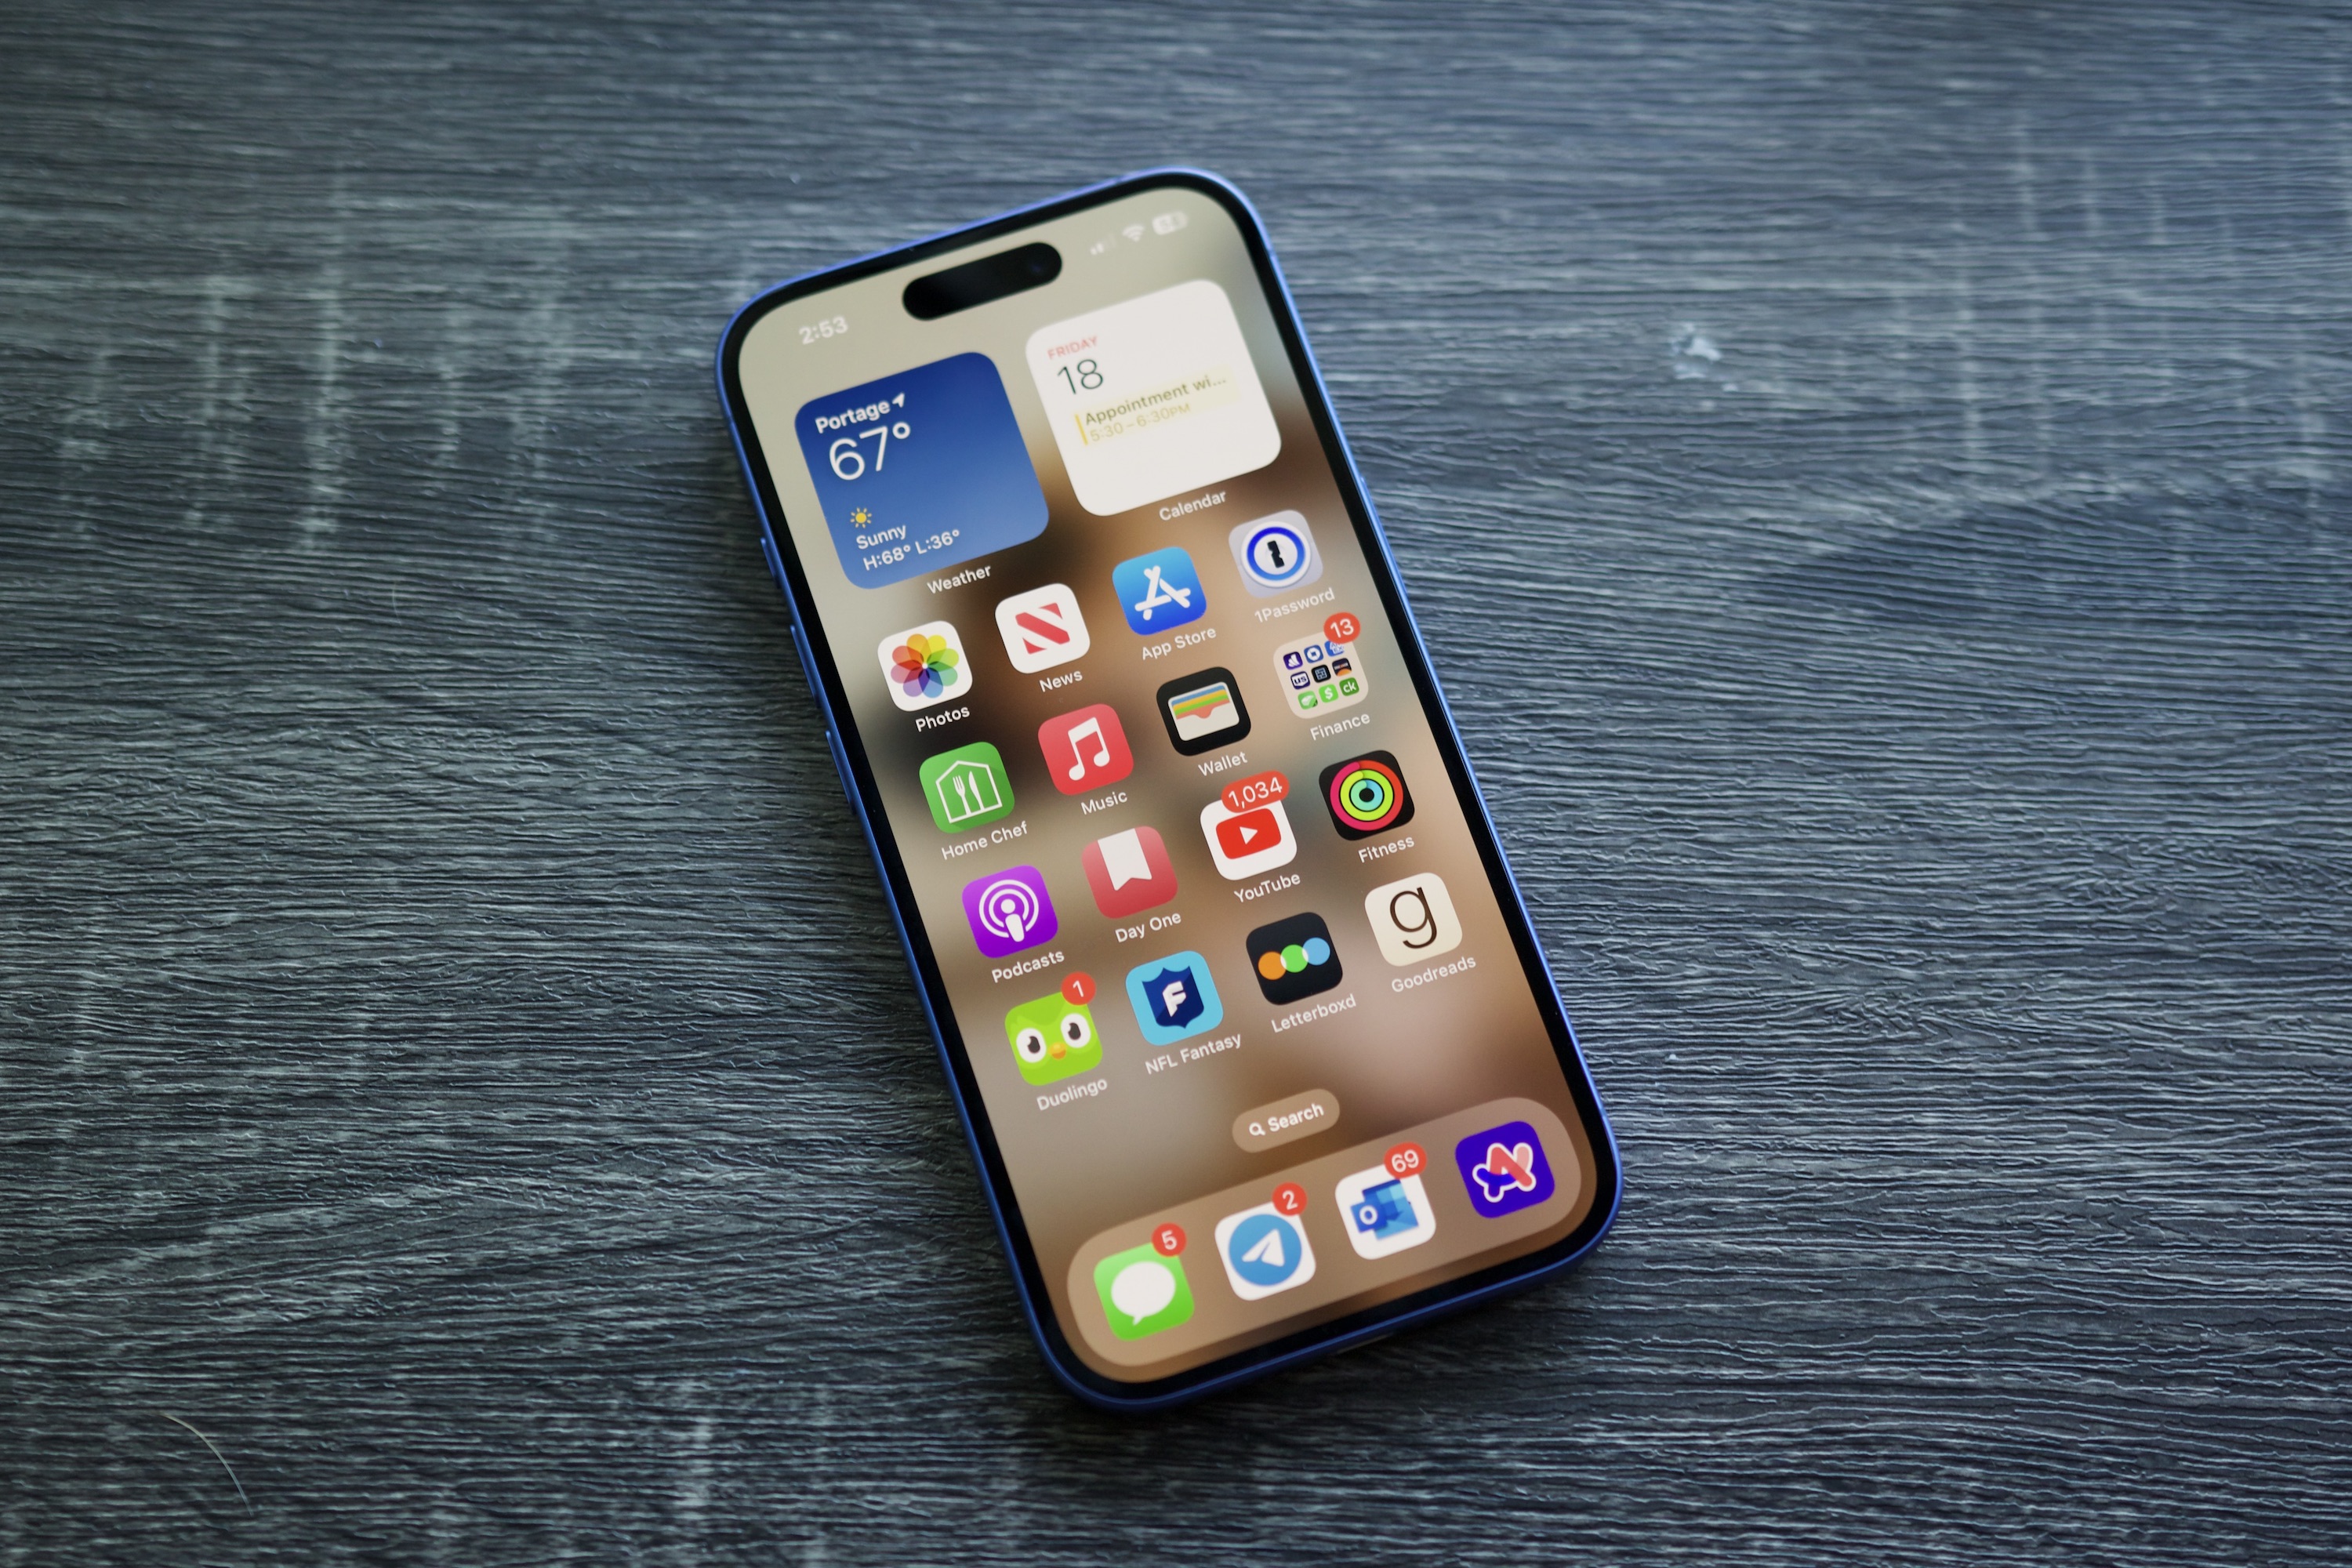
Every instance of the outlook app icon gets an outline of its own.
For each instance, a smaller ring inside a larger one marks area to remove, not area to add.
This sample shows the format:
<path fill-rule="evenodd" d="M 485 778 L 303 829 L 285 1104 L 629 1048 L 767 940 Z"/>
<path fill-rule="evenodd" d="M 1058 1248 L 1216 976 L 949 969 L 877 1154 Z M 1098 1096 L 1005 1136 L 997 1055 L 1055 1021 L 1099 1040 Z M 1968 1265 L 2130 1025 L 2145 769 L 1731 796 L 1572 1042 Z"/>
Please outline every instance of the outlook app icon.
<path fill-rule="evenodd" d="M 1222 1005 L 1204 958 L 1199 952 L 1188 951 L 1137 966 L 1127 975 L 1126 987 L 1140 1030 L 1150 1044 L 1163 1047 L 1217 1027 L 1223 1018 Z"/>

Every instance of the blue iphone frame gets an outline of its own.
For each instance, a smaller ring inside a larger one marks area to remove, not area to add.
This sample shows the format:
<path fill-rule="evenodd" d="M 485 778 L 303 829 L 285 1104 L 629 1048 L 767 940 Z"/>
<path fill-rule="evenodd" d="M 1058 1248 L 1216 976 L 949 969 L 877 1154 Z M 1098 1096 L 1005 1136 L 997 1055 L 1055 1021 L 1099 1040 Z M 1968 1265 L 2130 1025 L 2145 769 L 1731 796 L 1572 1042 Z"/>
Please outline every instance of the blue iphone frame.
<path fill-rule="evenodd" d="M 1234 185 L 1204 171 L 1173 166 L 1143 171 L 781 282 L 748 301 L 729 322 L 718 348 L 719 393 L 759 516 L 762 552 L 789 607 L 794 646 L 825 724 L 827 745 L 883 881 L 887 904 L 917 982 L 917 990 L 1030 1326 L 1054 1374 L 1077 1397 L 1100 1407 L 1134 1412 L 1169 1406 L 1532 1284 L 1577 1264 L 1611 1228 L 1622 1194 L 1617 1144 L 1403 593 L 1400 576 L 1256 211 Z M 1205 195 L 1232 213 L 1244 237 L 1368 560 L 1449 773 L 1573 1094 L 1595 1157 L 1598 1197 L 1582 1223 L 1562 1239 L 1527 1255 L 1157 1381 L 1132 1384 L 1099 1376 L 1076 1355 L 1049 1309 L 1047 1289 L 929 943 L 907 918 L 914 901 L 842 684 L 790 534 L 777 524 L 782 510 L 741 389 L 738 358 L 749 329 L 772 310 L 820 290 L 1154 187 L 1182 187 Z"/>

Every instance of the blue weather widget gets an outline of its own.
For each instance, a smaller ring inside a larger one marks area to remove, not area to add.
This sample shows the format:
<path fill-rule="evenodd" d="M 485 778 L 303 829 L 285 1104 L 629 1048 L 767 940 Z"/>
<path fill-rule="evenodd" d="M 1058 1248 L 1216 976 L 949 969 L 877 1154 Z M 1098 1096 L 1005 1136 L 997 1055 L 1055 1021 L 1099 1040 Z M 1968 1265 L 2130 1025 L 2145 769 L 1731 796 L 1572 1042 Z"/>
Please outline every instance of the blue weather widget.
<path fill-rule="evenodd" d="M 967 352 L 807 402 L 795 417 L 795 428 L 842 567 L 853 584 L 877 588 L 1025 542 L 1044 531 L 1047 506 L 999 374 L 987 355 Z"/>

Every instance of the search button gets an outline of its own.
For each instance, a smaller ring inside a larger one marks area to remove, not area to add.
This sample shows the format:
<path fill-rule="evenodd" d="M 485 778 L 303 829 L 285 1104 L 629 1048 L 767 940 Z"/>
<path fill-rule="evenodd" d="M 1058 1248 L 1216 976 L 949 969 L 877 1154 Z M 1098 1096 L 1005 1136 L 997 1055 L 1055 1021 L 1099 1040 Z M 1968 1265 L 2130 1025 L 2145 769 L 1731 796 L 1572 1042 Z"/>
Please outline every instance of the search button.
<path fill-rule="evenodd" d="M 1235 1118 L 1232 1129 L 1234 1141 L 1244 1152 L 1255 1152 L 1271 1149 L 1328 1130 L 1337 1124 L 1340 1112 L 1337 1097 L 1327 1089 L 1317 1089 L 1244 1111 Z"/>

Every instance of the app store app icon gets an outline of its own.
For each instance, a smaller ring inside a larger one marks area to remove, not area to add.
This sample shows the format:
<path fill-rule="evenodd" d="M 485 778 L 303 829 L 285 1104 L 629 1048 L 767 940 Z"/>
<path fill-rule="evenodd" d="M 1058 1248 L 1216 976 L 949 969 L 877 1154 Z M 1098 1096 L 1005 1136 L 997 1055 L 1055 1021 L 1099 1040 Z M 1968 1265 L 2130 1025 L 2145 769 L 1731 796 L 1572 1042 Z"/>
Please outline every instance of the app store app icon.
<path fill-rule="evenodd" d="M 1113 585 L 1131 630 L 1150 637 L 1187 624 L 1205 615 L 1206 598 L 1190 555 L 1181 547 L 1171 547 L 1118 563 L 1113 572 Z"/>
<path fill-rule="evenodd" d="M 1236 812 L 1227 807 L 1222 797 L 1210 801 L 1201 811 L 1201 825 L 1217 870 L 1228 879 L 1243 879 L 1286 865 L 1296 857 L 1297 846 L 1281 800 Z"/>

